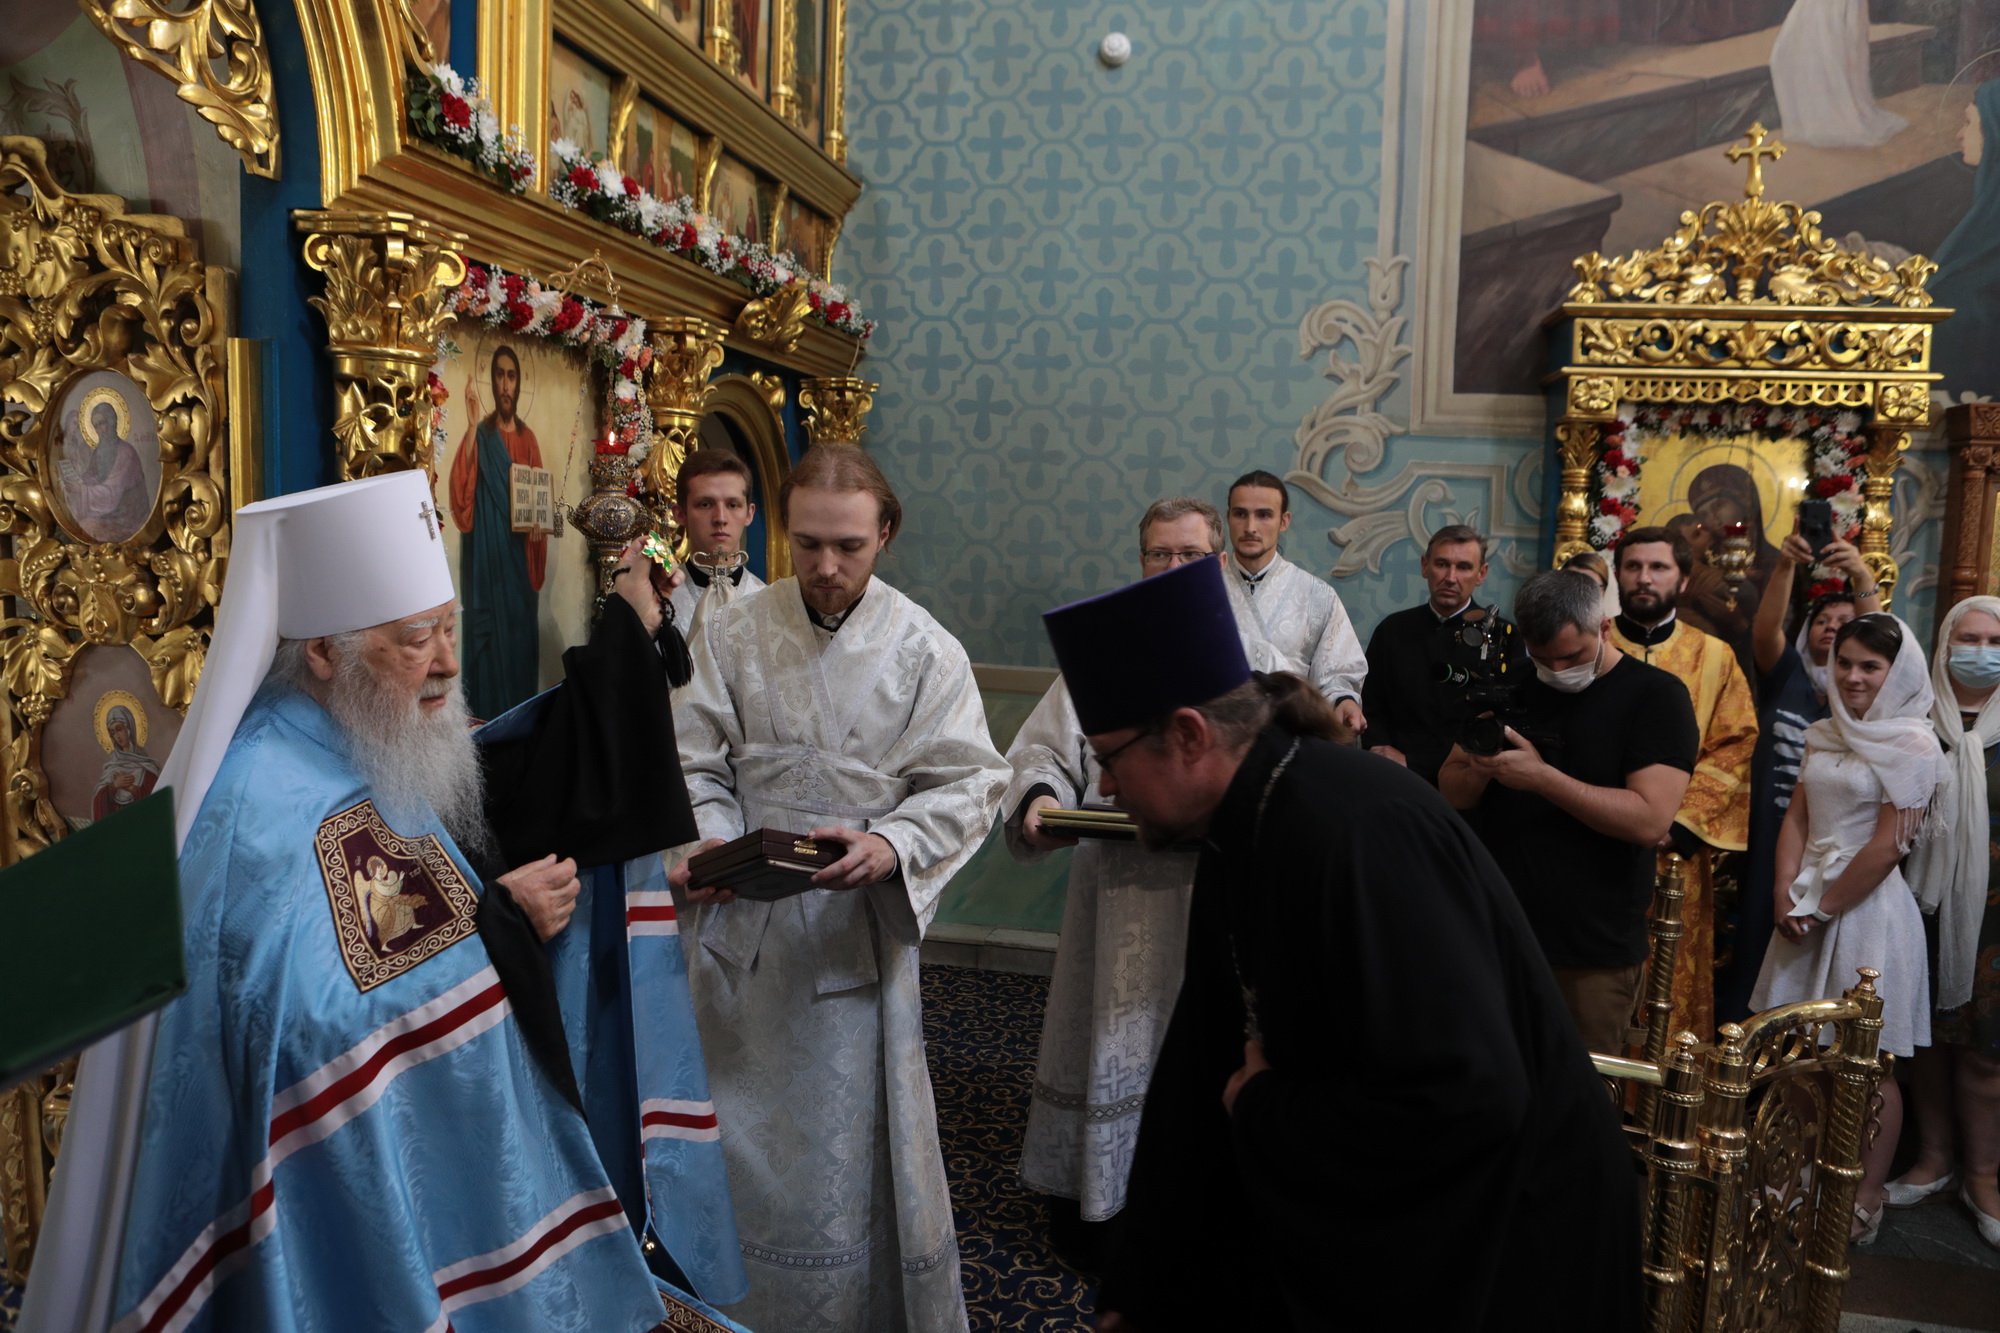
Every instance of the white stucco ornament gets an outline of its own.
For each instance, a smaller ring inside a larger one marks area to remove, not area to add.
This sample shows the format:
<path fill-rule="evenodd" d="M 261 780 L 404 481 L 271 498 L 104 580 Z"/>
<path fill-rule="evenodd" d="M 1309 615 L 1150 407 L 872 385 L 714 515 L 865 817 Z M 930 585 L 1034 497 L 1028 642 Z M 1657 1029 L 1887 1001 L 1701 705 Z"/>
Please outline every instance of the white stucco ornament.
<path fill-rule="evenodd" d="M 1100 43 L 1098 50 L 1099 59 L 1108 67 L 1116 68 L 1125 64 L 1132 54 L 1132 46 L 1129 37 L 1122 32 L 1114 31 L 1107 34 Z"/>

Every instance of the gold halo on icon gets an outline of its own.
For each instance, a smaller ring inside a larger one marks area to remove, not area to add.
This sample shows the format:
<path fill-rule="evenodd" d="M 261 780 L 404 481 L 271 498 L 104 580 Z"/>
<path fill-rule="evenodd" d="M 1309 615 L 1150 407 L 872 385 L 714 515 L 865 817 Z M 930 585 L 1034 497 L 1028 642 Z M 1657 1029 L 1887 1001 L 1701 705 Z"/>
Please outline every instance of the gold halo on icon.
<path fill-rule="evenodd" d="M 124 395 L 115 388 L 101 385 L 86 393 L 79 407 L 77 420 L 79 433 L 92 450 L 98 448 L 102 442 L 95 424 L 95 407 L 101 403 L 108 403 L 115 412 L 119 437 L 130 440 L 131 436 L 131 425 L 128 406 Z"/>
<path fill-rule="evenodd" d="M 113 708 L 122 706 L 128 709 L 133 719 L 134 734 L 132 743 L 138 748 L 144 748 L 147 743 L 149 728 L 145 707 L 135 695 L 126 690 L 111 690 L 100 696 L 93 710 L 94 731 L 101 748 L 107 753 L 113 752 L 114 746 L 108 730 L 108 714 Z"/>

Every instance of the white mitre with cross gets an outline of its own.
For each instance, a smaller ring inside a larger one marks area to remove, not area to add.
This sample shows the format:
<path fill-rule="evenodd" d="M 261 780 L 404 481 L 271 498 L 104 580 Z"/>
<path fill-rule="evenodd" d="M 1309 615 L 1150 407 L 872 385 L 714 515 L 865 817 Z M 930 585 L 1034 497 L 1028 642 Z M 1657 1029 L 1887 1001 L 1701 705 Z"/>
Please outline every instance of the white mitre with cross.
<path fill-rule="evenodd" d="M 426 473 L 403 471 L 292 494 L 245 506 L 236 513 L 224 593 L 197 692 L 157 786 L 174 790 L 177 846 L 184 841 L 240 722 L 272 665 L 280 638 L 307 639 L 373 627 L 446 603 L 455 596 Z M 104 1328 L 108 1315 L 146 1090 L 154 1022 L 149 1016 L 86 1050 L 65 1137 L 64 1169 L 55 1173 L 35 1270 L 19 1327 L 34 1333 Z"/>
<path fill-rule="evenodd" d="M 236 513 L 225 586 L 203 672 L 185 722 L 157 785 L 175 789 L 177 835 L 185 837 L 241 718 L 271 667 L 280 639 L 307 639 L 355 631 L 397 620 L 450 601 L 455 595 L 426 472 L 401 471 L 282 496 L 245 506 Z"/>

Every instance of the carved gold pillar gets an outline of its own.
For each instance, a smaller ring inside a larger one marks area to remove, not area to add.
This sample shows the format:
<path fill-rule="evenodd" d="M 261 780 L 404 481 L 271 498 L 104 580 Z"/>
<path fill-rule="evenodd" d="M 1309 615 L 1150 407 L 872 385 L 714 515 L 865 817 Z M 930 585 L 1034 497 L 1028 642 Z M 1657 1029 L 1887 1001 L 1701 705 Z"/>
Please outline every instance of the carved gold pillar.
<path fill-rule="evenodd" d="M 294 214 L 297 227 L 307 234 L 303 254 L 309 266 L 326 277 L 326 294 L 310 299 L 326 320 L 335 379 L 336 411 L 333 426 L 342 481 L 411 467 L 434 471 L 429 434 L 430 399 L 426 390 L 427 373 L 435 360 L 438 334 L 448 319 L 444 300 L 464 277 L 463 236 L 399 212 L 352 213 L 300 210 Z"/>
<path fill-rule="evenodd" d="M 866 416 L 872 407 L 873 395 L 880 385 L 852 376 L 805 378 L 801 382 L 799 396 L 809 446 L 824 444 L 860 445 L 866 428 Z"/>
<path fill-rule="evenodd" d="M 1873 1132 L 1881 1132 L 1873 1102 L 1886 1070 L 1879 1055 L 1883 1001 L 1875 985 L 1881 973 L 1861 967 L 1857 984 L 1847 990 L 1843 998 L 1858 1005 L 1859 1016 L 1839 1023 L 1838 1051 L 1831 1077 L 1832 1089 L 1818 1141 L 1814 1175 L 1816 1223 L 1807 1238 L 1799 1274 L 1807 1281 L 1802 1328 L 1833 1331 L 1839 1324 L 1842 1292 L 1849 1275 L 1847 1230 L 1863 1170 L 1860 1157 Z"/>
<path fill-rule="evenodd" d="M 797 62 L 795 21 L 793 13 L 794 0 L 771 0 L 767 22 L 772 36 L 771 103 L 777 114 L 788 120 L 797 121 L 800 113 L 797 97 Z M 782 216 L 782 200 L 774 212 Z"/>
<path fill-rule="evenodd" d="M 1703 1094 L 1701 1074 L 1693 1056 L 1697 1043 L 1692 1033 L 1682 1032 L 1677 1039 L 1675 1052 L 1662 1064 L 1663 1086 L 1658 1090 L 1655 1114 L 1646 1122 L 1648 1135 L 1647 1162 L 1651 1183 L 1647 1193 L 1647 1211 L 1643 1231 L 1647 1243 L 1642 1265 L 1648 1309 L 1646 1328 L 1679 1329 L 1690 1297 L 1683 1257 L 1684 1241 L 1696 1187 L 1696 1172 L 1700 1161 L 1697 1122 Z"/>
<path fill-rule="evenodd" d="M 671 516 L 677 474 L 688 453 L 698 446 L 698 430 L 710 391 L 710 376 L 721 365 L 726 328 L 722 324 L 692 315 L 657 320 L 648 327 L 653 353 L 647 386 L 648 402 L 654 418 L 653 440 L 641 470 L 642 482 L 658 528 L 676 542 L 679 536 Z"/>
<path fill-rule="evenodd" d="M 831 0 L 825 40 L 825 90 L 827 101 L 825 115 L 826 131 L 825 148 L 835 162 L 844 165 L 848 155 L 848 141 L 844 127 L 846 0 Z"/>
<path fill-rule="evenodd" d="M 1945 417 L 1951 460 L 1949 485 L 1941 559 L 1942 586 L 1935 610 L 1940 623 L 1948 609 L 1965 598 L 1993 591 L 1996 567 L 1994 552 L 1996 505 L 2000 500 L 2000 403 L 1961 404 L 1948 409 Z"/>
<path fill-rule="evenodd" d="M 1560 483 L 1555 538 L 1554 567 L 1560 568 L 1564 561 L 1580 551 L 1591 549 L 1588 537 L 1589 511 L 1588 495 L 1590 472 L 1597 459 L 1601 428 L 1596 422 L 1566 418 L 1555 428 L 1561 463 Z"/>
<path fill-rule="evenodd" d="M 735 74 L 739 67 L 737 52 L 738 42 L 733 26 L 732 5 L 717 2 L 709 5 L 709 24 L 705 36 L 706 54 L 726 72 Z"/>
<path fill-rule="evenodd" d="M 1879 586 L 1882 606 L 1888 610 L 1900 571 L 1889 550 L 1889 535 L 1892 524 L 1891 498 L 1901 453 L 1909 447 L 1909 431 L 1898 424 L 1873 424 L 1870 431 L 1871 444 L 1867 457 L 1867 475 L 1864 484 L 1864 512 L 1859 554 Z"/>

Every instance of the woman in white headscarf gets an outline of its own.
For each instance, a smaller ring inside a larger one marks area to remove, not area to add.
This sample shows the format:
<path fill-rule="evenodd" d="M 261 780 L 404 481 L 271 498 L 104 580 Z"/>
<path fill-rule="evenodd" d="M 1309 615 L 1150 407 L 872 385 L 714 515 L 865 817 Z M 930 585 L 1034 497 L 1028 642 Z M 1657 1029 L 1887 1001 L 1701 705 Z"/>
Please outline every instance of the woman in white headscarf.
<path fill-rule="evenodd" d="M 1755 1009 L 1842 995 L 1863 966 L 1878 969 L 1884 1005 L 1881 1048 L 1906 1058 L 1930 1041 L 1928 975 L 1921 915 L 1897 865 L 1916 842 L 1944 771 L 1943 755 L 1929 722 L 1934 693 L 1927 665 L 1909 627 L 1891 615 L 1860 616 L 1843 626 L 1835 637 L 1830 717 L 1806 729 L 1806 757 L 1778 840 L 1774 903 L 1778 923 L 1751 998 Z M 1860 1244 L 1873 1240 L 1881 1220 L 1884 1188 L 1901 1125 L 1901 1098 L 1892 1079 L 1882 1083 L 1881 1131 L 1864 1148 L 1864 1174 L 1856 1196 L 1854 1234 Z"/>
<path fill-rule="evenodd" d="M 1996 853 L 1995 826 L 2000 820 L 2000 598 L 1979 595 L 1951 607 L 1939 628 L 1940 649 L 1934 668 L 1933 724 L 1947 751 L 1949 772 L 1938 798 L 1947 820 L 1945 833 L 1910 859 L 1909 874 L 1934 952 L 1935 1003 L 1934 1048 L 1912 1065 L 1912 1090 L 1921 1151 L 1908 1173 L 1886 1187 L 1890 1206 L 1910 1206 L 1956 1185 L 1985 1242 L 2000 1249 L 2000 1012 L 2000 853 Z"/>

